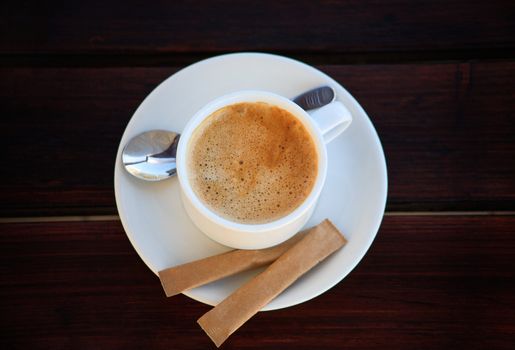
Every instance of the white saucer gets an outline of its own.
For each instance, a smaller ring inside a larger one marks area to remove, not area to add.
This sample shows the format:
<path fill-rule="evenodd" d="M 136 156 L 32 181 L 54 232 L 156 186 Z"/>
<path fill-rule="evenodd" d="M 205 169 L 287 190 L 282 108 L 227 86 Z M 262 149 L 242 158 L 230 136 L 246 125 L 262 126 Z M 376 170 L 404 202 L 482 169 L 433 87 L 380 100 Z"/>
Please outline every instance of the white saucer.
<path fill-rule="evenodd" d="M 141 132 L 152 129 L 166 129 L 180 132 L 193 114 L 208 102 L 224 94 L 245 89 L 262 89 L 291 98 L 309 89 L 326 84 L 333 86 L 340 101 L 351 111 L 353 118 L 351 126 L 328 146 L 328 170 L 327 181 L 314 214 L 306 226 L 313 226 L 327 217 L 342 231 L 348 240 L 347 245 L 303 277 L 263 309 L 270 310 L 287 307 L 304 302 L 321 294 L 339 282 L 355 267 L 365 254 L 375 237 L 384 213 L 387 193 L 387 175 L 385 159 L 378 135 L 365 112 L 353 97 L 340 85 L 328 76 L 312 67 L 294 60 L 279 56 L 256 53 L 239 53 L 214 57 L 189 66 L 171 76 L 157 87 L 143 102 L 135 112 L 124 133 L 119 146 L 115 167 L 115 187 L 116 201 L 121 221 L 129 239 L 140 257 L 154 273 L 165 268 L 223 252 L 229 249 L 210 240 L 195 227 L 183 209 L 179 194 L 179 185 L 176 178 L 157 183 L 145 182 L 131 176 L 122 168 L 121 151 L 130 138 Z M 224 279 L 183 293 L 192 298 L 214 306 L 257 272 L 253 271 Z"/>

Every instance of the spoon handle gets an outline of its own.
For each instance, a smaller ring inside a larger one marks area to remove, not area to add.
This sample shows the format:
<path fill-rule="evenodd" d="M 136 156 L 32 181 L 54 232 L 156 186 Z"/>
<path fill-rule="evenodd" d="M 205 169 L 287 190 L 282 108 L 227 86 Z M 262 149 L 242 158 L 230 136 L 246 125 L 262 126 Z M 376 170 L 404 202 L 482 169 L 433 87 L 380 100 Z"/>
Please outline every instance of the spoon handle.
<path fill-rule="evenodd" d="M 335 96 L 335 92 L 331 87 L 327 86 L 323 86 L 308 91 L 294 98 L 293 101 L 305 110 L 310 110 L 321 107 L 330 103 L 334 100 Z"/>

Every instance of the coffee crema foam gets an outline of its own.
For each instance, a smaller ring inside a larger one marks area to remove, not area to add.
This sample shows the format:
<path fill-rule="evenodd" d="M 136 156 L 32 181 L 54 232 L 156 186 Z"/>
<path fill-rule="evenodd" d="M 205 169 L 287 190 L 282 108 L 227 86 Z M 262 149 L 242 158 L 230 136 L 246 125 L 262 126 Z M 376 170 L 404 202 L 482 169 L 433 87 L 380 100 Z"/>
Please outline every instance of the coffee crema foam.
<path fill-rule="evenodd" d="M 276 220 L 290 213 L 304 201 L 312 190 L 317 176 L 318 156 L 313 139 L 302 123 L 294 116 L 284 109 L 262 102 L 249 103 L 245 102 L 226 106 L 214 112 L 199 125 L 193 133 L 188 146 L 188 166 L 189 180 L 196 195 L 212 210 L 224 218 L 241 223 L 250 224 L 261 224 Z"/>

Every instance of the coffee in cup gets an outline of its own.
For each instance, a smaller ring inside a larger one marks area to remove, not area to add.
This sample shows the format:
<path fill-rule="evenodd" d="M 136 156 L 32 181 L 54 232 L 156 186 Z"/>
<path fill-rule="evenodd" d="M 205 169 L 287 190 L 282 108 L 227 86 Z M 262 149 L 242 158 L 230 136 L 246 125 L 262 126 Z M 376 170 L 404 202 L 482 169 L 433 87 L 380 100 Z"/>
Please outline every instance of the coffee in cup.
<path fill-rule="evenodd" d="M 290 112 L 278 106 L 264 102 L 241 102 L 225 106 L 215 111 L 202 121 L 192 133 L 188 147 L 188 173 L 192 189 L 200 200 L 215 213 L 231 221 L 246 224 L 263 224 L 276 220 L 289 214 L 302 204 L 311 192 L 317 177 L 318 155 L 314 140 L 304 125 Z"/>

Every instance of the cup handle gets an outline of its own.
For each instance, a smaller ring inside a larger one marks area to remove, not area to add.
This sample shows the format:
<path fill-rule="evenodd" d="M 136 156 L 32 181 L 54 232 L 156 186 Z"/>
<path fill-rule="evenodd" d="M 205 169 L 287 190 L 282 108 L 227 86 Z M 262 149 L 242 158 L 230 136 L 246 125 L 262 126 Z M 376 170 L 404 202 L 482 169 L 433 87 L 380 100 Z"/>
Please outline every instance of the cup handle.
<path fill-rule="evenodd" d="M 348 109 L 340 102 L 335 101 L 316 110 L 307 112 L 313 119 L 323 135 L 324 141 L 327 145 L 330 142 L 345 130 L 352 123 L 352 116 Z"/>

